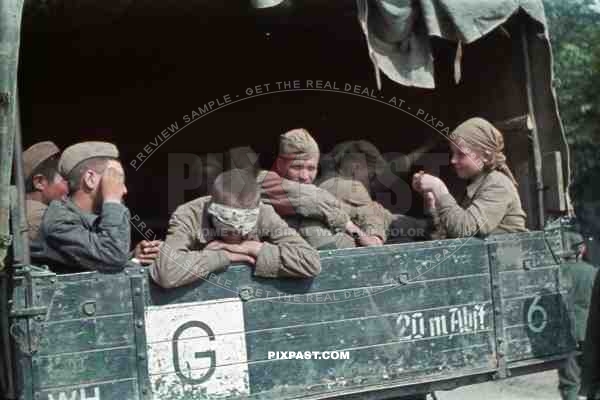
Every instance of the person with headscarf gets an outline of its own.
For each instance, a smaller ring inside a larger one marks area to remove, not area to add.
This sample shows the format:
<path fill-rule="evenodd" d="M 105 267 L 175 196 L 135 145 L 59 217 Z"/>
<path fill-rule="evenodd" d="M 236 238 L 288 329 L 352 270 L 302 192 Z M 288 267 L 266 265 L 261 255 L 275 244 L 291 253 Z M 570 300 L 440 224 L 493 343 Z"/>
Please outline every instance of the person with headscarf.
<path fill-rule="evenodd" d="M 254 174 L 247 170 L 233 169 L 222 173 L 216 178 L 211 191 L 211 195 L 198 198 L 178 207 L 171 217 L 165 242 L 157 259 L 150 269 L 150 275 L 157 284 L 164 288 L 173 288 L 185 285 L 200 279 L 207 279 L 212 273 L 224 271 L 232 264 L 246 264 L 252 268 L 256 276 L 267 278 L 311 278 L 317 275 L 321 269 L 319 254 L 295 230 L 290 228 L 272 208 L 261 201 L 259 190 Z"/>
<path fill-rule="evenodd" d="M 526 215 L 523 210 L 517 188 L 518 184 L 506 162 L 504 152 L 504 141 L 501 132 L 485 119 L 479 118 L 471 118 L 458 126 L 450 136 L 451 154 L 451 163 L 459 178 L 469 181 L 464 198 L 459 202 L 451 195 L 443 181 L 436 177 L 425 173 L 418 173 L 413 176 L 413 188 L 424 195 L 430 205 L 437 210 L 441 226 L 446 232 L 448 237 L 463 237 L 476 235 L 482 237 L 493 234 L 520 232 L 526 231 Z"/>

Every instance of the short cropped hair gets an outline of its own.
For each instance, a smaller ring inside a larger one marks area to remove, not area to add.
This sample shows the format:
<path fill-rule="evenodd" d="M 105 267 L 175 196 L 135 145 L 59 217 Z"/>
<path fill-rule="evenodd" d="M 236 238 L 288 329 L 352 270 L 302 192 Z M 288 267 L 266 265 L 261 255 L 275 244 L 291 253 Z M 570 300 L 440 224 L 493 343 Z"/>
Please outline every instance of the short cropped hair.
<path fill-rule="evenodd" d="M 59 173 L 58 168 L 59 156 L 55 155 L 45 160 L 39 165 L 34 169 L 30 176 L 26 177 L 25 182 L 25 189 L 26 193 L 32 193 L 37 191 L 33 183 L 33 177 L 37 175 L 41 175 L 45 178 L 51 183 Z"/>
<path fill-rule="evenodd" d="M 250 171 L 241 169 L 233 169 L 222 173 L 217 177 L 213 185 L 211 193 L 212 199 L 217 203 L 238 208 L 252 208 L 257 206 L 259 201 L 260 195 L 259 187 L 254 176 Z"/>
<path fill-rule="evenodd" d="M 66 178 L 67 178 L 70 194 L 80 190 L 81 186 L 81 180 L 84 173 L 88 170 L 92 170 L 100 174 L 104 172 L 104 171 L 108 162 L 109 161 L 114 159 L 110 157 L 95 157 L 88 159 L 81 162 L 74 167 Z"/>

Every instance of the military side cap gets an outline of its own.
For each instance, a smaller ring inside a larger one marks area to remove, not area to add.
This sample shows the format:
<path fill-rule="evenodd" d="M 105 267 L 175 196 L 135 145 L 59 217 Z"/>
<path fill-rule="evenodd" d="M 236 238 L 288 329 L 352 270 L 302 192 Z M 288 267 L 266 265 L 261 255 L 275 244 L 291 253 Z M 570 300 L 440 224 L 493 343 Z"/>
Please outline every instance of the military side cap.
<path fill-rule="evenodd" d="M 71 171 L 80 163 L 91 158 L 102 157 L 115 158 L 119 158 L 119 152 L 117 148 L 114 144 L 106 142 L 88 141 L 90 142 L 82 142 L 70 146 L 64 150 L 60 159 L 58 167 L 60 173 L 64 176 L 68 176 Z"/>
<path fill-rule="evenodd" d="M 33 145 L 23 152 L 23 171 L 25 178 L 29 178 L 38 166 L 51 157 L 61 152 L 60 150 L 52 141 L 43 141 Z"/>
<path fill-rule="evenodd" d="M 314 139 L 307 130 L 299 128 L 291 130 L 281 135 L 279 143 L 279 155 L 285 157 L 290 157 L 298 159 L 305 159 L 313 157 L 320 154 L 318 145 Z"/>

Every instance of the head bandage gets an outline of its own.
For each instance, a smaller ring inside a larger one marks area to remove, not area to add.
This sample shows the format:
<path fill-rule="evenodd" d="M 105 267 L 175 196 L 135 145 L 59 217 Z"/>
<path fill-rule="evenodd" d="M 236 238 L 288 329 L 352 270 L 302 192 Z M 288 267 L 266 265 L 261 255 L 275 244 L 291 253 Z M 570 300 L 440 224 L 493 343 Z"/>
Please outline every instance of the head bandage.
<path fill-rule="evenodd" d="M 259 207 L 247 209 L 236 208 L 212 202 L 207 210 L 208 214 L 215 218 L 220 223 L 239 231 L 242 235 L 246 235 L 256 227 L 260 209 Z"/>

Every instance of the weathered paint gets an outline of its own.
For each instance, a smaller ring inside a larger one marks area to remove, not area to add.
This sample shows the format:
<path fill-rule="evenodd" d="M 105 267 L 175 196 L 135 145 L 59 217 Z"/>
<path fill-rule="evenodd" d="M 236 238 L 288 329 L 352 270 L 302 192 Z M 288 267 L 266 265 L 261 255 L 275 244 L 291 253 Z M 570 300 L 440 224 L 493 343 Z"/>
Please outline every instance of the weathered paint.
<path fill-rule="evenodd" d="M 560 251 L 560 237 L 534 232 L 488 239 L 453 240 L 386 246 L 381 248 L 328 251 L 322 253 L 323 274 L 313 280 L 271 280 L 252 277 L 250 268 L 236 265 L 209 281 L 167 291 L 148 283 L 143 270 L 137 269 L 118 275 L 82 274 L 35 279 L 35 307 L 45 303 L 48 315 L 31 325 L 39 327 L 39 350 L 32 356 L 34 367 L 27 371 L 27 356 L 21 355 L 19 361 L 25 370 L 20 382 L 33 388 L 39 399 L 143 399 L 146 379 L 155 399 L 228 399 L 243 398 L 278 399 L 318 396 L 334 397 L 339 392 L 358 392 L 452 379 L 477 374 L 492 374 L 515 363 L 526 364 L 529 360 L 561 357 L 574 348 L 565 298 L 567 287 L 550 245 Z M 349 359 L 269 359 L 268 352 L 348 351 Z M 15 304 L 24 308 L 24 281 L 17 280 Z M 145 300 L 145 314 L 138 320 L 139 299 Z M 147 368 L 147 377 L 138 375 Z M 24 400 L 35 400 L 27 393 Z"/>
<path fill-rule="evenodd" d="M 243 308 L 241 300 L 237 299 L 222 300 L 187 303 L 159 307 L 155 306 L 148 307 L 146 313 L 146 330 L 148 349 L 150 382 L 156 399 L 160 399 L 166 395 L 184 391 L 186 386 L 202 389 L 208 396 L 221 396 L 236 393 L 240 395 L 249 394 L 248 369 L 247 363 Z"/>
<path fill-rule="evenodd" d="M 562 250 L 562 241 L 558 230 L 546 232 L 535 232 L 526 234 L 512 235 L 491 242 L 489 246 L 491 266 L 499 272 L 501 304 L 503 311 L 503 326 L 506 343 L 506 357 L 509 362 L 531 358 L 542 358 L 564 353 L 575 347 L 573 327 L 569 317 L 569 307 L 567 296 L 567 288 L 562 280 L 559 262 L 557 256 Z"/>

